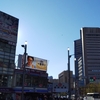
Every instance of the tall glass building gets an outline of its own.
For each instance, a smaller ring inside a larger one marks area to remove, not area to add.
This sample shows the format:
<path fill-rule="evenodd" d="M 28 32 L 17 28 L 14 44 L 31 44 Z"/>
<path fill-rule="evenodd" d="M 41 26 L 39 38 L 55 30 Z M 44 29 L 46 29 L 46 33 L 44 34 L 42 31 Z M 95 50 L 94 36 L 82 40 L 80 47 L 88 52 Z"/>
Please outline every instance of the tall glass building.
<path fill-rule="evenodd" d="M 75 40 L 74 43 L 74 52 L 75 56 L 74 54 L 75 58 L 75 76 L 77 80 L 75 81 L 77 81 L 79 86 L 83 86 L 84 85 L 84 81 L 83 77 L 84 77 L 83 65 L 82 52 L 82 44 L 81 39 L 77 39 L 79 40 Z"/>
<path fill-rule="evenodd" d="M 1 11 L 0 12 L 0 100 L 4 100 L 3 99 L 6 95 L 9 99 L 11 97 L 10 94 L 12 91 L 12 87 L 13 77 L 15 66 L 15 60 L 16 46 L 17 42 L 18 28 L 19 19 L 12 16 Z"/>
<path fill-rule="evenodd" d="M 86 84 L 90 82 L 91 81 L 89 81 L 91 77 L 95 77 L 97 79 L 94 81 L 99 81 L 100 83 L 100 73 L 99 75 L 100 71 L 100 28 L 98 27 L 84 27 L 82 28 L 81 28 L 80 32 L 82 43 L 82 48 L 83 62 L 83 66 L 84 74 L 87 78 L 86 79 Z"/>

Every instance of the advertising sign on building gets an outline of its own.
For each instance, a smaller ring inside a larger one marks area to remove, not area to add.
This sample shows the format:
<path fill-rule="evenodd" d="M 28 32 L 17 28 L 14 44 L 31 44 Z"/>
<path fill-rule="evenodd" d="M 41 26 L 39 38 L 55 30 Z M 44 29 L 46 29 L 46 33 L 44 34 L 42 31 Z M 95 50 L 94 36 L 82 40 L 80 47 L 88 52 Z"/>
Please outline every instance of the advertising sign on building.
<path fill-rule="evenodd" d="M 13 42 L 16 43 L 17 42 L 17 38 L 18 26 L 18 21 L 20 21 L 16 18 L 12 16 L 0 11 L 0 38 L 3 39 L 10 41 L 13 41 L 8 43 L 13 44 Z"/>
<path fill-rule="evenodd" d="M 68 84 L 66 83 L 53 83 L 53 92 L 68 92 Z"/>
<path fill-rule="evenodd" d="M 27 55 L 25 67 L 26 68 L 34 69 L 38 70 L 47 71 L 47 60 L 40 58 Z M 23 67 L 24 65 L 24 58 L 23 57 L 25 56 L 22 56 L 22 61 L 21 60 L 19 61 L 18 59 L 18 62 L 22 62 L 22 65 L 21 63 L 18 67 L 20 66 Z"/>

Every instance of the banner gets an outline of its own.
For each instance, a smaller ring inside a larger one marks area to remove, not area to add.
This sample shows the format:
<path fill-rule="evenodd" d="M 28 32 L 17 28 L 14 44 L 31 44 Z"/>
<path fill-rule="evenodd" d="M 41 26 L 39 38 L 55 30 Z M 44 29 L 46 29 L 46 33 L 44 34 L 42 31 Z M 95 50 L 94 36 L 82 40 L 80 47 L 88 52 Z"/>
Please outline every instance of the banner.
<path fill-rule="evenodd" d="M 27 55 L 26 60 L 25 68 L 35 69 L 38 70 L 47 71 L 47 60 L 40 58 Z M 22 64 L 19 65 L 22 67 L 24 66 L 24 56 L 22 56 L 22 62 L 20 59 L 19 63 L 21 61 Z"/>

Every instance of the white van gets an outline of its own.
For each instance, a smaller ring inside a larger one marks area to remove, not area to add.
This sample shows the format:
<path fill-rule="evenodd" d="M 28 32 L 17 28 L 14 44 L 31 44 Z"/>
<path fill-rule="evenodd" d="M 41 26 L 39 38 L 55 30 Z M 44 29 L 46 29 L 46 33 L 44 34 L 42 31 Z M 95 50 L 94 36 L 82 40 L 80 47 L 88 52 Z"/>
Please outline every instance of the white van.
<path fill-rule="evenodd" d="M 100 94 L 98 93 L 87 93 L 87 95 L 82 99 L 85 100 L 100 100 Z"/>
<path fill-rule="evenodd" d="M 86 96 L 82 99 L 85 100 L 94 100 L 94 98 L 90 96 Z"/>

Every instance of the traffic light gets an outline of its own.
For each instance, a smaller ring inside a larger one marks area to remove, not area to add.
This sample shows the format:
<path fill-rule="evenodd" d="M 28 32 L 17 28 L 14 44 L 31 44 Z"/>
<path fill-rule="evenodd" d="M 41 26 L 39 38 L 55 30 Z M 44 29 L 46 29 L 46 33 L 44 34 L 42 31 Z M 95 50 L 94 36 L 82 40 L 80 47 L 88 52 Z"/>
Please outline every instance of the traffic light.
<path fill-rule="evenodd" d="M 94 82 L 96 79 L 96 77 L 90 77 L 89 81 L 92 82 Z"/>
<path fill-rule="evenodd" d="M 97 80 L 96 79 L 95 75 L 93 78 L 93 81 Z"/>
<path fill-rule="evenodd" d="M 93 77 L 90 77 L 89 81 L 92 82 L 93 82 Z"/>

